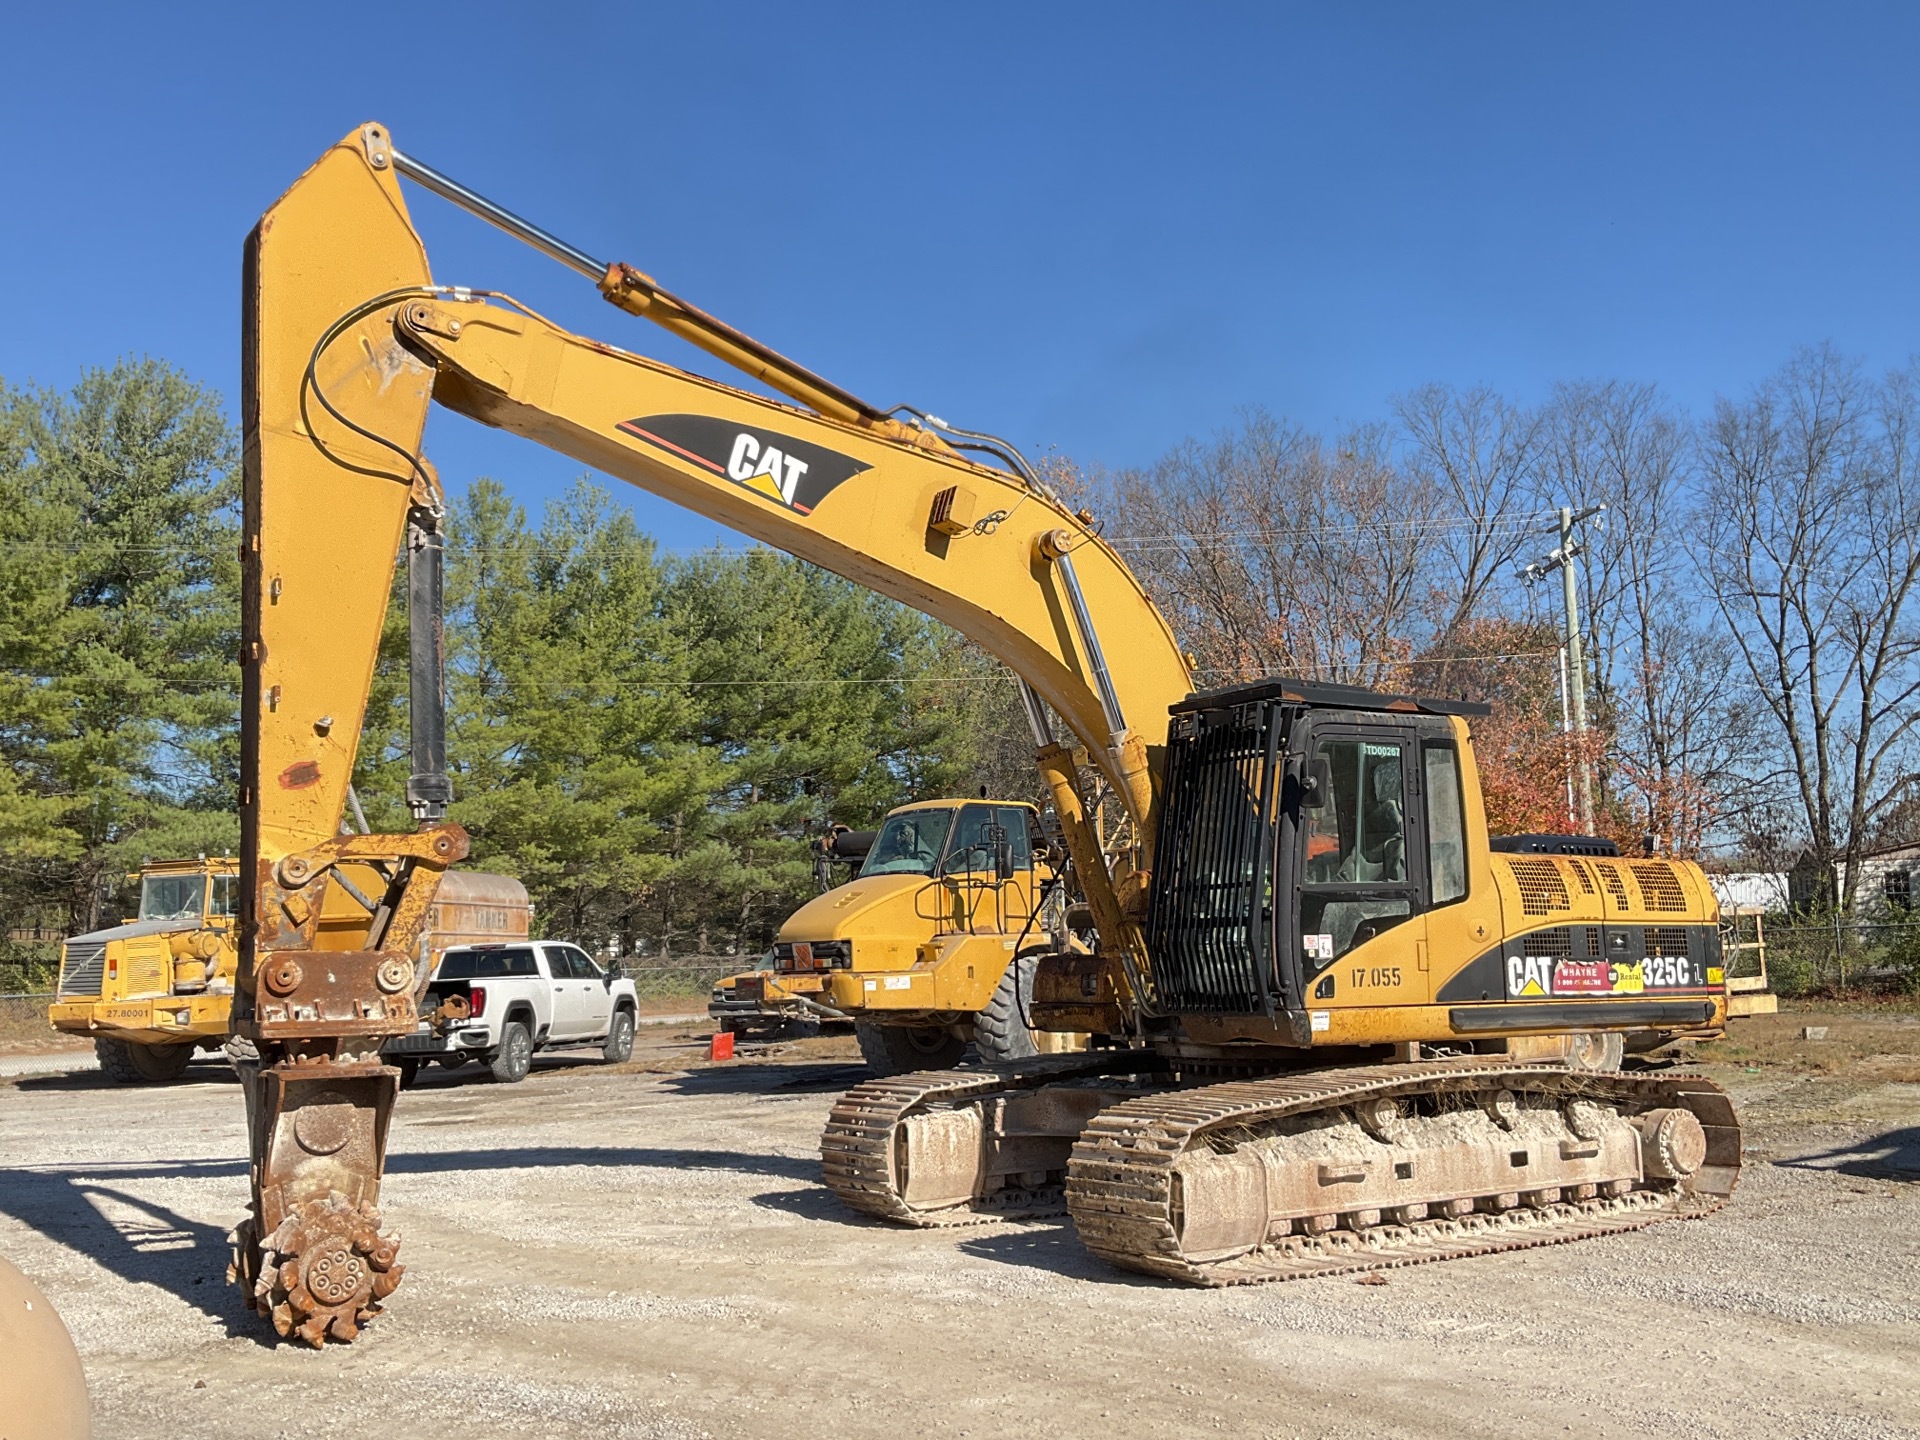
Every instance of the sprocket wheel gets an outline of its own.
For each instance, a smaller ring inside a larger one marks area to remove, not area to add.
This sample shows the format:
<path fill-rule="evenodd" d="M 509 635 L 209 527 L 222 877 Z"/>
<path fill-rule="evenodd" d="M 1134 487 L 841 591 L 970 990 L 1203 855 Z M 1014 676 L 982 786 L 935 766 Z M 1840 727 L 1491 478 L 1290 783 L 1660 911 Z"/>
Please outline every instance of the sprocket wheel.
<path fill-rule="evenodd" d="M 270 1238 L 258 1243 L 252 1218 L 245 1220 L 230 1236 L 235 1248 L 227 1278 L 243 1286 L 248 1307 L 266 1316 L 283 1338 L 295 1336 L 318 1349 L 329 1339 L 343 1343 L 356 1339 L 361 1326 L 381 1310 L 380 1303 L 396 1288 L 406 1268 L 396 1263 L 400 1237 L 378 1233 L 379 1211 L 354 1205 L 336 1191 L 323 1200 L 310 1200 L 288 1215 Z"/>

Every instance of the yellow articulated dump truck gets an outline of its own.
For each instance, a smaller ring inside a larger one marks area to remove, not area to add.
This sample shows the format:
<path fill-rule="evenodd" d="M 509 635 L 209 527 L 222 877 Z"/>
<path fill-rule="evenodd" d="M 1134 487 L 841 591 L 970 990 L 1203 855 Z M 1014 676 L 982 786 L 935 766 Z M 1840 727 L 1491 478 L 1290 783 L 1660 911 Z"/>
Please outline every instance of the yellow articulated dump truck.
<path fill-rule="evenodd" d="M 1034 1030 L 1028 1021 L 1036 957 L 1066 944 L 1062 878 L 1042 840 L 1034 806 L 1010 801 L 945 799 L 919 802 L 890 811 L 853 878 L 804 905 L 781 927 L 774 946 L 774 985 L 822 1015 L 853 1020 L 868 1067 L 884 1075 L 956 1065 L 971 1043 L 983 1059 L 998 1061 L 1076 1047 L 1072 1037 Z"/>
<path fill-rule="evenodd" d="M 139 903 L 134 920 L 65 940 L 56 995 L 47 1017 L 56 1030 L 92 1037 L 104 1072 L 127 1084 L 177 1079 L 197 1049 L 219 1049 L 228 1035 L 236 959 L 235 917 L 238 861 L 228 856 L 149 864 L 138 873 Z"/>
<path fill-rule="evenodd" d="M 137 875 L 140 902 L 134 920 L 65 940 L 55 1000 L 47 1018 L 56 1030 L 92 1038 L 104 1073 L 124 1084 L 178 1079 L 196 1052 L 220 1050 L 229 1035 L 237 956 L 235 921 L 238 862 L 229 856 L 149 863 Z M 422 951 L 432 956 L 455 944 L 526 938 L 531 908 L 523 885 L 513 877 L 460 871 L 440 886 L 430 910 Z M 370 869 L 361 886 L 337 887 L 322 926 L 364 925 L 380 908 L 378 875 Z"/>

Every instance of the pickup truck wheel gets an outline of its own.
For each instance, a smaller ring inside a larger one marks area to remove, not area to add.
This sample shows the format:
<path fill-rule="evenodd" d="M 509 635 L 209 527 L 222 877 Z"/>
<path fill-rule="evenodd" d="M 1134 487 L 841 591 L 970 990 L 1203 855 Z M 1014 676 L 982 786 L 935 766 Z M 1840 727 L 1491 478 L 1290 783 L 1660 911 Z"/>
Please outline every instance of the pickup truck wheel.
<path fill-rule="evenodd" d="M 102 1070 L 117 1083 L 130 1084 L 167 1082 L 180 1078 L 194 1054 L 194 1044 L 160 1045 L 143 1045 L 110 1038 L 95 1038 L 95 1049 Z"/>
<path fill-rule="evenodd" d="M 859 1022 L 856 1026 L 856 1036 L 863 1058 L 873 1072 L 884 1077 L 918 1071 L 950 1069 L 959 1064 L 966 1050 L 966 1043 L 944 1026 L 902 1026 Z"/>
<path fill-rule="evenodd" d="M 524 1079 L 530 1070 L 532 1050 L 532 1037 L 526 1025 L 518 1020 L 506 1022 L 502 1028 L 500 1046 L 491 1063 L 491 1072 L 495 1079 L 503 1083 L 516 1083 Z"/>
<path fill-rule="evenodd" d="M 1027 955 L 1010 961 L 986 1007 L 975 1015 L 974 1043 L 982 1060 L 990 1062 L 1008 1061 L 1031 1058 L 1040 1052 L 1024 1018 L 1030 1009 L 1037 956 Z"/>
<path fill-rule="evenodd" d="M 632 1011 L 624 1008 L 615 1012 L 602 1049 L 603 1058 L 610 1063 L 624 1063 L 631 1057 L 635 1032 L 635 1018 Z"/>

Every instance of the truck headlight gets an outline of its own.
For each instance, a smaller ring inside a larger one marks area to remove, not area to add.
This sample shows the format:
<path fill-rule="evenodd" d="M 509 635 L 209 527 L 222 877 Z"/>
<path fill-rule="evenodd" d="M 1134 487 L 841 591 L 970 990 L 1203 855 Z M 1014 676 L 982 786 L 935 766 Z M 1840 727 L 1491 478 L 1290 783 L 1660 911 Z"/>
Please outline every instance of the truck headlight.
<path fill-rule="evenodd" d="M 774 946 L 775 970 L 782 973 L 796 973 L 838 969 L 850 969 L 852 965 L 851 940 L 843 940 L 779 943 Z"/>

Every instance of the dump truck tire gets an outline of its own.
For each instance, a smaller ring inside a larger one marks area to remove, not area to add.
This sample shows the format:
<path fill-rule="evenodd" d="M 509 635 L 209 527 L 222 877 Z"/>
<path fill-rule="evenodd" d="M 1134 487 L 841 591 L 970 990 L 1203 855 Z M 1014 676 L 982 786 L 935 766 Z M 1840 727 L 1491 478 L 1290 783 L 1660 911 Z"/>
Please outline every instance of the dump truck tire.
<path fill-rule="evenodd" d="M 1030 1007 L 1037 956 L 1020 956 L 1009 963 L 994 993 L 974 1021 L 974 1042 L 981 1061 L 991 1063 L 1031 1058 L 1040 1052 L 1024 1018 Z"/>
<path fill-rule="evenodd" d="M 870 1069 L 881 1076 L 905 1074 L 925 1070 L 944 1070 L 958 1065 L 966 1052 L 966 1043 L 943 1026 L 895 1026 L 861 1022 L 856 1025 L 856 1036 L 862 1055 Z"/>
<path fill-rule="evenodd" d="M 163 1083 L 179 1079 L 194 1055 L 193 1044 L 163 1045 L 140 1045 L 116 1039 L 96 1038 L 95 1047 L 101 1070 L 116 1082 L 126 1084 Z"/>

